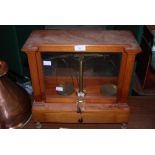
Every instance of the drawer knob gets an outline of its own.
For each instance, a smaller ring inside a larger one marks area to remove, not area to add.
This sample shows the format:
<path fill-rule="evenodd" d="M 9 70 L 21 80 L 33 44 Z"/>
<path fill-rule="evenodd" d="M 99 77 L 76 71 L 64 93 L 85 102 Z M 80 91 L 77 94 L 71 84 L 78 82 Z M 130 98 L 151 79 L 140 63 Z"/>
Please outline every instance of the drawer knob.
<path fill-rule="evenodd" d="M 83 118 L 81 117 L 78 121 L 79 123 L 83 123 Z"/>

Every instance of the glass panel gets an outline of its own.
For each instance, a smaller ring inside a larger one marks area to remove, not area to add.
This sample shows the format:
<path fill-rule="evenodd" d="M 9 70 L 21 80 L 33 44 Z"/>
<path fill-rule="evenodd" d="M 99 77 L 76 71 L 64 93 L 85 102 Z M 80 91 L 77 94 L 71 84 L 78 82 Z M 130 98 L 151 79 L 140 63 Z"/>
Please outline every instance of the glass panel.
<path fill-rule="evenodd" d="M 54 102 L 58 101 L 57 98 L 60 100 L 63 99 L 62 102 L 68 102 L 75 103 L 77 98 L 82 97 L 92 101 L 93 98 L 97 98 L 97 100 L 103 100 L 103 97 L 116 96 L 117 92 L 118 79 L 120 68 L 121 57 L 121 53 L 91 53 L 71 53 L 63 52 L 65 53 L 47 52 L 42 52 L 41 54 L 43 65 L 43 72 L 45 87 L 46 95 L 46 99 L 53 98 L 55 99 Z M 66 98 L 69 99 L 70 100 L 66 100 Z M 48 101 L 51 102 L 51 100 Z"/>
<path fill-rule="evenodd" d="M 94 96 L 116 96 L 117 92 L 118 79 L 120 68 L 121 57 L 121 53 L 97 53 L 99 54 L 95 53 L 97 54 L 93 54 L 93 56 L 86 56 L 84 60 L 85 61 L 84 68 L 84 88 L 86 89 L 87 95 Z"/>

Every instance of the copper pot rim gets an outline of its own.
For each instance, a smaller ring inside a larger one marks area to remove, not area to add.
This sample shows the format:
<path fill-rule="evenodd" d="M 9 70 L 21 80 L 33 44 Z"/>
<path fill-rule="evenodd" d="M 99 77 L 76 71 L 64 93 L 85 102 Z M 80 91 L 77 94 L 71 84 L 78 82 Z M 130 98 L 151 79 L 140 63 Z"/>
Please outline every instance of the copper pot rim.
<path fill-rule="evenodd" d="M 8 70 L 8 66 L 6 62 L 4 61 L 0 61 L 0 77 L 1 77 L 7 74 Z"/>
<path fill-rule="evenodd" d="M 27 118 L 17 124 L 13 126 L 10 126 L 7 128 L 12 129 L 16 129 L 23 128 L 28 124 L 32 117 L 32 116 L 31 112 L 28 116 L 29 117 L 25 117 Z"/>

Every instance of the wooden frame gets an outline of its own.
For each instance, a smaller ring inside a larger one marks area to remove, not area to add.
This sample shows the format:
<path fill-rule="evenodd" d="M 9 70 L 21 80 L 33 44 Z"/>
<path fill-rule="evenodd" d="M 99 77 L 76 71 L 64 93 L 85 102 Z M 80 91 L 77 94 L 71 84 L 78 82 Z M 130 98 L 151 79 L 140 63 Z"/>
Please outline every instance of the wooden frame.
<path fill-rule="evenodd" d="M 103 102 L 98 102 L 94 99 L 91 104 L 87 103 L 84 106 L 84 111 L 82 112 L 83 118 L 83 123 L 123 123 L 128 122 L 129 112 L 130 111 L 127 102 L 130 84 L 131 79 L 134 65 L 135 57 L 137 53 L 142 52 L 139 46 L 130 32 L 110 31 L 94 31 L 94 38 L 90 40 L 87 38 L 81 42 L 81 38 L 88 33 L 88 37 L 93 31 L 65 31 L 46 30 L 42 31 L 34 31 L 29 38 L 25 44 L 22 49 L 28 56 L 30 70 L 31 76 L 32 84 L 34 92 L 33 117 L 34 121 L 47 122 L 75 123 L 78 123 L 81 116 L 77 111 L 76 103 L 68 103 L 69 99 L 63 102 L 60 98 L 61 103 L 57 104 L 56 100 L 48 100 L 52 102 L 50 103 L 46 102 L 45 94 L 46 92 L 44 84 L 43 72 L 42 69 L 41 52 L 76 52 L 74 47 L 77 43 L 76 42 L 80 43 L 82 45 L 84 44 L 86 48 L 84 52 L 122 52 L 122 57 L 119 76 L 118 81 L 118 89 L 117 98 L 111 97 L 103 98 Z M 66 33 L 64 44 L 59 44 L 59 39 L 61 42 L 61 33 L 63 38 Z M 49 37 L 48 43 L 42 38 L 42 34 Z M 101 42 L 103 36 L 108 36 L 106 42 L 103 38 L 103 43 L 99 44 L 95 42 Z M 97 36 L 103 33 L 102 38 Z M 71 35 L 72 40 L 68 39 Z M 93 43 L 88 44 L 89 40 Z M 35 38 L 37 34 L 39 38 Z M 71 43 L 75 40 L 75 44 Z M 55 39 L 58 35 L 58 40 Z M 70 40 L 66 43 L 65 41 Z M 69 34 L 67 37 L 67 33 Z M 57 44 L 55 43 L 57 40 Z"/>

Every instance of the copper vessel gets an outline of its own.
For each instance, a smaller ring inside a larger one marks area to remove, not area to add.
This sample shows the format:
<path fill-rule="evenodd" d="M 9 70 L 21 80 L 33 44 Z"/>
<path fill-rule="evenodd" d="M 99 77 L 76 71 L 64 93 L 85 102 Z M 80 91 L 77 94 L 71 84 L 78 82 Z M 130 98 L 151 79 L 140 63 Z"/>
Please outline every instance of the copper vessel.
<path fill-rule="evenodd" d="M 6 75 L 8 70 L 8 66 L 7 65 L 4 61 L 0 61 L 0 126 L 1 126 L 0 128 L 21 128 L 30 120 L 31 116 L 31 108 L 32 110 L 31 100 L 29 96 L 25 90 L 17 85 L 9 79 Z"/>

